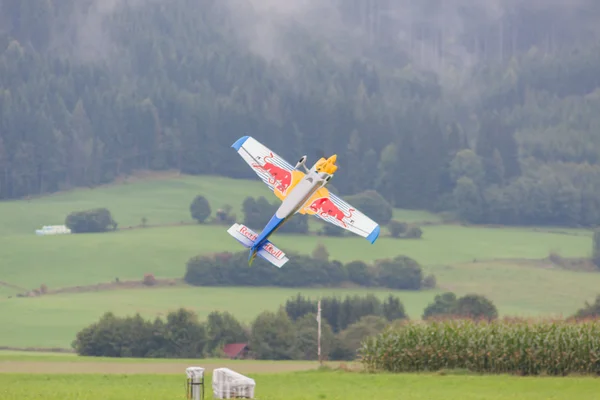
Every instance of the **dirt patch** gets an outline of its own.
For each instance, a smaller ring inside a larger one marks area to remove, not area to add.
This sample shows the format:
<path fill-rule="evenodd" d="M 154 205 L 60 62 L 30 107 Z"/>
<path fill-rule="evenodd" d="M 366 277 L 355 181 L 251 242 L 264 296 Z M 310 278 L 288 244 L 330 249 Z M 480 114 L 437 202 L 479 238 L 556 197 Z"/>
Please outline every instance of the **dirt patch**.
<path fill-rule="evenodd" d="M 521 259 L 515 258 L 489 259 L 473 260 L 473 262 L 457 264 L 465 266 L 479 264 L 485 264 L 489 265 L 498 264 L 503 265 L 510 264 L 523 267 L 531 267 L 548 269 L 557 267 L 566 270 L 584 272 L 600 272 L 599 268 L 595 266 L 593 262 L 589 259 L 583 258 L 564 258 L 556 254 L 552 254 L 543 259 Z"/>
<path fill-rule="evenodd" d="M 155 279 L 154 284 L 150 285 L 145 284 L 142 280 L 100 283 L 93 285 L 89 285 L 70 287 L 63 288 L 47 291 L 46 295 L 69 293 L 79 293 L 103 291 L 116 290 L 149 288 L 170 287 L 178 285 L 182 283 L 182 279 Z"/>
<path fill-rule="evenodd" d="M 229 368 L 242 374 L 257 373 L 269 373 L 303 371 L 319 368 L 318 362 L 300 362 L 294 363 L 270 362 L 250 362 L 238 363 L 225 360 L 221 363 L 214 362 L 204 363 L 199 359 L 196 363 L 185 362 L 161 363 L 163 362 L 135 363 L 103 362 L 84 362 L 50 361 L 46 362 L 38 361 L 0 361 L 0 373 L 75 374 L 177 374 L 184 375 L 187 367 L 198 366 L 205 368 L 208 374 L 217 368 Z"/>
<path fill-rule="evenodd" d="M 43 291 L 39 289 L 29 290 L 21 288 L 19 289 L 24 291 L 16 295 L 16 297 L 35 297 L 59 294 L 68 293 L 80 293 L 132 289 L 146 289 L 166 287 L 171 287 L 183 284 L 183 279 L 166 279 L 152 278 L 151 284 L 142 280 L 135 280 L 123 281 L 107 282 L 90 285 L 84 285 L 69 287 L 54 289 L 53 290 L 47 289 Z"/>
<path fill-rule="evenodd" d="M 5 351 L 27 352 L 31 352 L 36 353 L 34 352 L 49 353 L 75 353 L 74 349 L 58 348 L 44 348 L 30 347 L 24 348 L 5 346 L 0 346 L 0 350 Z"/>
<path fill-rule="evenodd" d="M 4 286 L 9 288 L 21 291 L 26 291 L 28 290 L 24 288 L 13 284 L 7 283 L 9 282 L 0 281 L 0 286 Z"/>

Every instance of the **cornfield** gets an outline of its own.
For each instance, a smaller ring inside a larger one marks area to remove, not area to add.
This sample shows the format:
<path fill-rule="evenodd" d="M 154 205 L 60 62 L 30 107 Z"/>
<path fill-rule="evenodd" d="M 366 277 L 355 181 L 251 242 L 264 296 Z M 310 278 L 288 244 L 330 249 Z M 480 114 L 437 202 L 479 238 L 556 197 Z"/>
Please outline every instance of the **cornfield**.
<path fill-rule="evenodd" d="M 534 321 L 522 320 L 483 322 L 468 320 L 447 320 L 423 323 L 409 322 L 398 328 L 386 330 L 379 335 L 367 338 L 359 350 L 363 365 L 370 371 L 406 372 L 429 371 L 438 371 L 444 369 L 464 369 L 481 373 L 504 373 L 524 375 L 546 375 L 563 376 L 569 374 L 600 374 L 600 320 L 592 320 L 578 322 L 556 321 Z"/>

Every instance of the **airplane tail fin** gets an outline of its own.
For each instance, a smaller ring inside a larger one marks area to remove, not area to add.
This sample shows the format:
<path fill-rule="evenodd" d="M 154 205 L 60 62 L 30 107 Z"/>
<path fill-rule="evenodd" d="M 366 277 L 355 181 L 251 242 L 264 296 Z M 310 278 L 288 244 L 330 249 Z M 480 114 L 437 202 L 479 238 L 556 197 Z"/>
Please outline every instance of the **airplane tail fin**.
<path fill-rule="evenodd" d="M 260 248 L 256 249 L 254 248 L 255 240 L 258 236 L 258 234 L 254 232 L 249 228 L 244 225 L 235 223 L 226 231 L 245 247 L 251 250 L 250 251 L 248 260 L 250 266 L 257 255 L 274 265 L 280 268 L 289 260 L 283 251 L 274 246 L 270 241 L 266 241 Z"/>

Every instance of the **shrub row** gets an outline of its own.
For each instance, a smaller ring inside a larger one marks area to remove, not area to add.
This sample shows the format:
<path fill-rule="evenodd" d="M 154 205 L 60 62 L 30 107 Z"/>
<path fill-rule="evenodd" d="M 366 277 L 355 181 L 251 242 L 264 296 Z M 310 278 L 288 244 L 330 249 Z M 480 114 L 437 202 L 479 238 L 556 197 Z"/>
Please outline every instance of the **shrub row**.
<path fill-rule="evenodd" d="M 472 320 L 447 320 L 427 323 L 406 323 L 394 329 L 389 329 L 378 335 L 367 338 L 362 344 L 360 352 L 364 366 L 371 371 L 380 370 L 391 372 L 437 371 L 444 369 L 464 369 L 479 373 L 509 373 L 523 375 L 566 375 L 571 373 L 588 374 L 600 374 L 600 321 L 590 321 L 577 323 L 564 321 L 542 321 L 510 320 L 487 322 L 479 322 Z"/>
<path fill-rule="evenodd" d="M 276 311 L 265 311 L 258 315 L 248 327 L 238 321 L 228 312 L 212 312 L 205 322 L 200 322 L 195 313 L 182 309 L 169 313 L 165 321 L 158 318 L 153 321 L 144 320 L 139 314 L 132 317 L 118 317 L 108 312 L 97 322 L 85 328 L 78 333 L 72 344 L 78 355 L 115 357 L 168 358 L 195 358 L 223 356 L 222 349 L 225 344 L 236 343 L 249 343 L 251 357 L 261 359 L 317 359 L 317 335 L 316 302 L 297 295 Z M 366 336 L 381 332 L 391 320 L 405 318 L 404 307 L 398 299 L 390 296 L 384 303 L 372 296 L 356 297 L 343 299 L 322 298 L 322 353 L 325 359 L 354 360 L 360 343 Z"/>
<path fill-rule="evenodd" d="M 432 276 L 424 277 L 421 266 L 413 259 L 403 256 L 399 256 L 392 259 L 379 260 L 370 265 L 360 261 L 355 261 L 345 264 L 335 260 L 331 261 L 327 259 L 311 257 L 299 254 L 288 254 L 289 260 L 283 268 L 278 268 L 258 257 L 250 268 L 247 264 L 247 252 L 234 253 L 227 252 L 208 255 L 200 255 L 192 258 L 188 261 L 184 280 L 189 284 L 197 286 L 277 286 L 284 287 L 339 286 L 344 283 L 351 282 L 360 286 L 383 287 L 395 289 L 418 290 L 424 287 L 435 287 L 435 280 Z"/>

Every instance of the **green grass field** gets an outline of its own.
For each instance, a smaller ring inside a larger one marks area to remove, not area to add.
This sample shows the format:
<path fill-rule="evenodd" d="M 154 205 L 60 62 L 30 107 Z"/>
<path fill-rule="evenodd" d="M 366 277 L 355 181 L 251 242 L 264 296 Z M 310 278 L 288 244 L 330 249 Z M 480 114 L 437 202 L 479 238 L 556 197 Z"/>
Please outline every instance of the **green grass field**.
<path fill-rule="evenodd" d="M 229 310 L 242 320 L 249 321 L 261 310 L 274 308 L 299 291 L 307 294 L 326 293 L 367 293 L 359 290 L 195 288 L 184 287 L 125 290 L 44 296 L 39 298 L 7 298 L 22 290 L 1 282 L 31 290 L 45 284 L 51 289 L 119 280 L 141 279 L 145 272 L 164 278 L 181 278 L 185 271 L 185 263 L 192 256 L 211 251 L 244 251 L 226 232 L 227 227 L 194 225 L 153 227 L 98 234 L 37 237 L 34 231 L 44 225 L 63 223 L 68 212 L 96 207 L 108 207 L 121 228 L 138 225 L 144 216 L 150 224 L 174 224 L 191 221 L 188 205 L 197 194 L 205 195 L 214 209 L 229 203 L 238 214 L 237 220 L 242 222 L 241 203 L 246 195 L 263 196 L 275 202 L 275 197 L 259 180 L 247 181 L 213 177 L 166 176 L 162 178 L 142 179 L 95 189 L 80 189 L 35 199 L 0 203 L 0 327 L 0 346 L 68 346 L 75 332 L 110 309 L 122 314 L 139 312 L 146 316 L 160 315 L 180 306 L 194 308 L 202 317 L 214 309 Z M 465 227 L 457 225 L 422 225 L 424 234 L 421 240 L 406 240 L 381 237 L 374 246 L 359 237 L 333 238 L 276 234 L 272 240 L 286 251 L 311 252 L 319 242 L 325 244 L 332 258 L 347 262 L 355 259 L 370 260 L 403 254 L 414 258 L 421 263 L 426 271 L 436 275 L 439 288 L 434 291 L 397 293 L 404 303 L 411 318 L 419 318 L 425 306 L 442 290 L 451 290 L 459 294 L 474 292 L 484 294 L 493 300 L 503 314 L 533 315 L 562 313 L 570 314 L 594 297 L 600 284 L 600 274 L 568 271 L 552 266 L 512 260 L 540 260 L 553 251 L 565 257 L 588 257 L 592 244 L 591 233 L 585 230 L 561 229 Z M 409 222 L 441 222 L 439 217 L 423 211 L 394 210 L 395 218 Z"/>
<path fill-rule="evenodd" d="M 211 387 L 212 372 L 215 368 L 228 367 L 255 380 L 255 399 L 287 399 L 296 400 L 329 399 L 337 400 L 354 399 L 446 399 L 492 399 L 496 400 L 543 399 L 597 399 L 597 379 L 586 377 L 545 378 L 528 378 L 509 376 L 479 376 L 455 372 L 431 374 L 362 374 L 359 363 L 347 364 L 357 372 L 338 370 L 339 363 L 326 363 L 329 369 L 318 370 L 317 362 L 293 361 L 242 361 L 209 359 L 197 360 L 107 359 L 58 354 L 38 354 L 18 352 L 0 351 L 0 397 L 4 400 L 23 400 L 44 398 L 50 400 L 95 400 L 136 398 L 148 400 L 152 399 L 185 398 L 185 369 L 190 366 L 200 366 L 205 368 L 205 399 L 213 399 Z"/>
<path fill-rule="evenodd" d="M 600 274 L 566 271 L 553 267 L 518 265 L 498 262 L 435 267 L 427 269 L 436 274 L 441 287 L 435 290 L 414 292 L 358 289 L 315 289 L 190 287 L 148 288 L 53 295 L 44 297 L 0 299 L 0 344 L 15 347 L 69 347 L 77 331 L 96 320 L 107 310 L 114 310 L 117 315 L 132 315 L 138 312 L 147 318 L 163 315 L 178 307 L 193 309 L 202 319 L 214 310 L 227 310 L 243 321 L 250 322 L 261 310 L 273 310 L 299 292 L 314 298 L 321 295 L 344 295 L 374 293 L 382 298 L 390 293 L 398 296 L 404 304 L 410 319 L 418 319 L 427 305 L 441 290 L 451 290 L 459 294 L 474 293 L 485 293 L 497 306 L 501 314 L 532 316 L 547 314 L 560 314 L 569 315 L 582 306 L 585 300 L 592 301 L 600 285 Z M 543 293 L 554 293 L 544 297 Z"/>
<path fill-rule="evenodd" d="M 331 400 L 364 399 L 394 400 L 399 399 L 415 400 L 434 399 L 462 400 L 477 399 L 511 400 L 562 399 L 597 399 L 597 382 L 591 378 L 572 378 L 552 379 L 497 376 L 463 376 L 415 375 L 409 374 L 400 376 L 361 374 L 338 371 L 304 371 L 289 373 L 251 373 L 246 375 L 255 380 L 255 399 L 276 400 L 283 399 L 300 400 L 327 399 Z M 27 374 L 0 374 L 0 394 L 3 400 L 22 400 L 43 398 L 49 400 L 118 400 L 132 398 L 148 400 L 178 398 L 185 398 L 185 373 L 178 374 L 138 374 L 134 375 L 76 374 L 31 375 Z M 206 399 L 213 398 L 211 387 L 211 373 L 205 376 Z"/>
<path fill-rule="evenodd" d="M 93 292 L 77 294 L 63 294 L 33 298 L 17 298 L 0 300 L 0 343 L 5 346 L 20 347 L 57 347 L 68 348 L 76 333 L 86 325 L 95 322 L 106 310 L 113 310 L 118 315 L 132 315 L 138 312 L 146 318 L 152 318 L 157 315 L 165 315 L 179 306 L 194 310 L 202 319 L 215 310 L 229 311 L 242 321 L 249 323 L 262 310 L 275 310 L 289 298 L 300 292 L 309 296 L 365 294 L 366 290 L 332 289 L 228 288 L 185 288 L 141 289 L 122 290 L 111 292 Z M 418 317 L 426 305 L 434 296 L 433 292 L 400 293 L 401 299 L 406 302 L 408 312 Z M 384 290 L 380 291 L 369 291 L 382 298 L 392 292 Z"/>
<path fill-rule="evenodd" d="M 2 280 L 27 288 L 34 288 L 44 283 L 51 288 L 90 284 L 121 279 L 141 279 L 144 273 L 153 273 L 158 277 L 182 277 L 185 272 L 185 265 L 188 259 L 198 254 L 213 251 L 245 251 L 226 231 L 226 226 L 192 226 L 150 228 L 101 234 L 63 235 L 40 237 L 33 235 L 3 236 L 0 257 L 2 264 Z M 424 226 L 421 240 L 395 239 L 382 237 L 373 245 L 359 237 L 337 238 L 275 234 L 272 240 L 281 249 L 310 253 L 318 243 L 324 243 L 332 258 L 345 262 L 358 259 L 371 260 L 404 254 L 415 259 L 424 265 L 441 265 L 502 258 L 515 258 L 538 259 L 548 256 L 549 252 L 554 250 L 566 257 L 587 257 L 591 247 L 591 236 L 564 235 L 548 233 L 539 233 L 518 229 L 498 229 L 452 226 Z"/>

